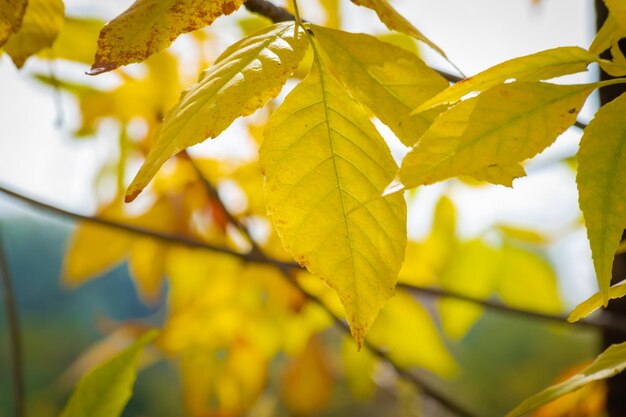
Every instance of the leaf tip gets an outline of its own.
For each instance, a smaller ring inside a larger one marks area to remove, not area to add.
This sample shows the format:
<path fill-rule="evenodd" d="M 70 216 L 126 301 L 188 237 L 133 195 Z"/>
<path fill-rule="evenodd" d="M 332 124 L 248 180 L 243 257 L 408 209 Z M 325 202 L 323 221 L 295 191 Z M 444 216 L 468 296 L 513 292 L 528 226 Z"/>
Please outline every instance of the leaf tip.
<path fill-rule="evenodd" d="M 116 68 L 115 66 L 107 65 L 99 65 L 95 63 L 94 63 L 90 70 L 85 72 L 86 75 L 93 76 L 108 72 Z"/>
<path fill-rule="evenodd" d="M 124 202 L 126 203 L 130 203 L 135 200 L 137 196 L 141 193 L 142 189 L 138 188 L 132 188 L 130 186 L 124 198 Z"/>

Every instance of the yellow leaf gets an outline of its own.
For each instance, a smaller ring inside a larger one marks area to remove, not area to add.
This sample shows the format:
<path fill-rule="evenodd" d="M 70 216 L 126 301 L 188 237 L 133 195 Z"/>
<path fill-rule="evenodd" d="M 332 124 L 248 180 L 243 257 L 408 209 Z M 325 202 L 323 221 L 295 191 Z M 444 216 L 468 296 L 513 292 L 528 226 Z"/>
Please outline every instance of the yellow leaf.
<path fill-rule="evenodd" d="M 568 318 L 568 322 L 575 322 L 587 316 L 599 308 L 603 305 L 603 299 L 602 294 L 598 292 L 576 306 Z M 614 299 L 626 296 L 626 281 L 623 281 L 610 287 L 608 293 L 608 299 Z"/>
<path fill-rule="evenodd" d="M 302 416 L 311 416 L 319 414 L 326 406 L 331 396 L 333 385 L 333 379 L 328 361 L 328 356 L 319 340 L 314 338 L 309 343 L 303 351 L 289 362 L 285 368 L 281 377 L 281 397 L 287 407 L 293 415 Z"/>
<path fill-rule="evenodd" d="M 605 305 L 609 299 L 609 289 L 614 255 L 619 245 L 626 221 L 626 202 L 623 197 L 626 192 L 626 168 L 622 163 L 626 155 L 626 143 L 624 139 L 626 127 L 623 116 L 626 111 L 626 96 L 623 95 L 602 107 L 584 131 L 577 157 L 578 167 L 577 180 L 579 195 L 579 204 L 584 217 L 591 248 L 599 288 Z"/>
<path fill-rule="evenodd" d="M 268 212 L 282 240 L 284 247 L 299 262 L 337 291 L 345 310 L 352 333 L 358 344 L 362 344 L 365 334 L 381 308 L 393 292 L 406 244 L 406 205 L 402 195 L 381 197 L 382 190 L 392 178 L 397 168 L 387 146 L 359 104 L 351 98 L 336 80 L 328 74 L 318 53 L 310 75 L 290 93 L 282 105 L 272 116 L 265 133 L 265 140 L 260 151 L 260 161 L 266 176 L 266 195 Z"/>
<path fill-rule="evenodd" d="M 514 179 L 524 177 L 526 174 L 524 167 L 517 163 L 509 165 L 501 165 L 489 166 L 480 170 L 470 174 L 471 177 L 477 180 L 508 187 L 512 187 L 513 181 Z"/>
<path fill-rule="evenodd" d="M 596 88 L 599 84 L 573 85 L 558 85 L 546 83 L 516 82 L 495 87 L 474 98 L 462 102 L 440 115 L 411 152 L 405 157 L 398 177 L 406 188 L 429 184 L 459 175 L 471 175 L 476 172 L 499 166 L 509 167 L 535 155 L 547 147 L 564 131 L 575 122 L 577 115 L 589 94 Z M 478 177 L 485 179 L 484 172 Z M 503 183 L 500 175 L 497 182 Z"/>
<path fill-rule="evenodd" d="M 537 231 L 521 227 L 504 224 L 497 224 L 495 227 L 505 238 L 537 245 L 547 244 L 551 242 L 552 238 L 548 235 Z"/>
<path fill-rule="evenodd" d="M 626 367 L 626 343 L 616 344 L 611 346 L 597 357 L 592 364 L 580 372 L 563 382 L 551 386 L 539 393 L 525 400 L 512 411 L 505 416 L 507 417 L 517 417 L 522 416 L 540 406 L 556 399 L 564 395 L 575 391 L 590 383 L 609 378 L 623 371 Z"/>
<path fill-rule="evenodd" d="M 5 44 L 11 35 L 15 33 L 20 29 L 28 2 L 28 0 L 0 0 L 0 47 Z"/>
<path fill-rule="evenodd" d="M 115 69 L 120 66 L 143 61 L 153 54 L 168 47 L 179 35 L 199 29 L 210 24 L 220 16 L 232 13 L 241 6 L 244 0 L 136 0 L 127 10 L 108 23 L 100 32 L 97 51 L 90 74 L 94 75 Z"/>
<path fill-rule="evenodd" d="M 402 368 L 418 366 L 438 374 L 444 377 L 449 377 L 455 374 L 457 370 L 457 364 L 444 344 L 437 328 L 427 310 L 406 293 L 400 292 L 381 310 L 379 319 L 373 325 L 368 338 L 374 344 L 387 351 L 390 358 Z"/>
<path fill-rule="evenodd" d="M 379 18 L 390 30 L 394 30 L 410 36 L 426 44 L 442 56 L 447 59 L 445 53 L 435 44 L 424 35 L 412 24 L 401 15 L 389 4 L 387 0 L 350 0 L 355 4 L 361 6 L 366 7 L 375 11 Z"/>
<path fill-rule="evenodd" d="M 620 48 L 619 41 L 626 36 L 626 26 L 621 25 L 613 14 L 609 14 L 603 25 L 597 33 L 589 49 L 590 52 L 599 55 L 606 50 L 610 49 L 612 60 L 599 59 L 598 62 L 602 69 L 614 77 L 626 74 L 626 58 Z"/>
<path fill-rule="evenodd" d="M 495 249 L 479 240 L 472 240 L 461 245 L 450 262 L 441 279 L 441 286 L 447 290 L 479 299 L 487 299 L 493 292 L 495 285 L 497 262 L 499 255 Z M 461 339 L 481 316 L 484 309 L 478 305 L 452 299 L 442 298 L 438 304 L 443 328 L 447 335 L 456 340 Z"/>
<path fill-rule="evenodd" d="M 533 252 L 506 244 L 501 249 L 500 266 L 498 288 L 498 293 L 504 303 L 513 307 L 546 313 L 560 313 L 563 307 L 560 299 L 556 274 L 549 263 Z"/>
<path fill-rule="evenodd" d="M 92 62 L 95 51 L 99 30 L 104 24 L 101 20 L 93 18 L 73 17 L 67 16 L 65 20 L 63 28 L 53 45 L 51 51 L 43 56 L 58 59 L 64 59 L 78 62 L 88 64 Z"/>
<path fill-rule="evenodd" d="M 621 0 L 604 0 L 605 3 L 611 15 L 613 16 L 620 26 L 626 29 L 626 4 Z"/>
<path fill-rule="evenodd" d="M 366 400 L 371 399 L 376 389 L 373 377 L 377 362 L 377 360 L 370 351 L 366 350 L 358 352 L 354 341 L 347 337 L 342 340 L 340 351 L 344 367 L 345 379 L 349 390 L 353 397 L 359 400 Z"/>
<path fill-rule="evenodd" d="M 458 239 L 456 235 L 456 213 L 454 205 L 448 197 L 442 196 L 436 205 L 430 234 L 420 243 L 408 241 L 405 259 L 399 274 L 399 282 L 421 286 L 425 286 L 437 284 L 446 268 L 455 257 L 458 245 Z"/>
<path fill-rule="evenodd" d="M 335 69 L 338 78 L 358 101 L 366 106 L 384 123 L 392 130 L 405 145 L 410 146 L 416 143 L 419 138 L 432 122 L 439 112 L 438 110 L 411 116 L 412 110 L 426 100 L 446 88 L 449 84 L 446 80 L 430 68 L 417 56 L 403 49 L 381 41 L 369 35 L 344 32 L 311 25 L 315 36 Z"/>
<path fill-rule="evenodd" d="M 341 25 L 340 7 L 341 1 L 339 0 L 318 0 L 325 13 L 325 17 L 324 26 L 335 29 L 338 29 Z"/>
<path fill-rule="evenodd" d="M 230 47 L 218 58 L 213 66 L 203 73 L 199 82 L 183 94 L 178 104 L 168 113 L 155 138 L 155 142 L 144 164 L 127 190 L 126 201 L 132 201 L 143 189 L 167 159 L 186 148 L 218 135 L 238 117 L 251 114 L 280 92 L 281 88 L 303 57 L 307 47 L 307 39 L 301 27 L 295 36 L 293 23 L 281 23 L 266 28 L 249 37 L 243 39 Z"/>
<path fill-rule="evenodd" d="M 135 283 L 139 297 L 147 304 L 155 304 L 159 299 L 164 276 L 166 258 L 168 251 L 167 246 L 155 241 L 151 239 L 141 239 L 133 243 L 129 259 L 129 271 Z"/>
<path fill-rule="evenodd" d="M 80 223 L 71 239 L 65 254 L 63 272 L 63 280 L 64 284 L 74 287 L 103 273 L 107 270 L 120 263 L 126 256 L 132 244 L 132 237 L 126 233 L 107 227 L 88 222 Z M 118 206 L 110 206 L 98 213 L 99 217 L 119 220 L 122 214 Z"/>
<path fill-rule="evenodd" d="M 512 79 L 519 81 L 539 81 L 578 72 L 584 71 L 589 64 L 598 60 L 593 54 L 579 47 L 559 47 L 520 57 L 498 64 L 478 74 L 456 83 L 419 106 L 416 111 L 420 112 L 444 104 L 455 103 L 468 94 L 475 92 L 482 92 Z"/>
<path fill-rule="evenodd" d="M 43 49 L 51 46 L 63 27 L 64 5 L 61 0 L 29 0 L 27 8 L 19 31 L 9 38 L 4 47 L 5 52 L 11 57 L 16 67 L 21 68 L 24 64 L 27 58 Z"/>

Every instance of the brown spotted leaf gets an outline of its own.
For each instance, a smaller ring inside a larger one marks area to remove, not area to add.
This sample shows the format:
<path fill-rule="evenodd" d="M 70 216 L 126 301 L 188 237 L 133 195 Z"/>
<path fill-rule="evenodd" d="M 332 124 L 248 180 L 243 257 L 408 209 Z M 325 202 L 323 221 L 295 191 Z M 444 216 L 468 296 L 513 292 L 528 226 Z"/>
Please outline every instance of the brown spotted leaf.
<path fill-rule="evenodd" d="M 127 10 L 107 24 L 101 31 L 98 42 L 98 47 L 90 75 L 94 75 L 115 69 L 120 66 L 143 61 L 151 55 L 167 47 L 181 34 L 197 30 L 209 25 L 220 16 L 230 14 L 239 8 L 244 0 L 137 0 Z"/>
<path fill-rule="evenodd" d="M 27 0 L 0 0 L 0 46 L 4 45 L 11 35 L 19 30 L 28 2 Z"/>

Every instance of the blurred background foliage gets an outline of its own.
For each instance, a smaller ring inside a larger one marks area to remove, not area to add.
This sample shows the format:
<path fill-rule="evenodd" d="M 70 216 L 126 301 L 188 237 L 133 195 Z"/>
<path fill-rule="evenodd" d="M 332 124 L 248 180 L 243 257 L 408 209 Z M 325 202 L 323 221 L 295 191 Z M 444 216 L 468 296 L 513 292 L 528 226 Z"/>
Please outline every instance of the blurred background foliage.
<path fill-rule="evenodd" d="M 0 225 L 20 309 L 25 350 L 28 416 L 57 416 L 77 380 L 87 370 L 114 354 L 152 327 L 163 328 L 154 348 L 145 355 L 134 395 L 124 416 L 419 416 L 446 415 L 444 411 L 365 350 L 357 353 L 354 343 L 335 327 L 327 312 L 305 298 L 271 267 L 243 262 L 232 257 L 137 236 L 86 222 L 61 221 L 11 200 L 0 201 Z M 131 206 L 121 204 L 124 189 L 151 145 L 156 127 L 179 96 L 229 43 L 270 23 L 262 18 L 241 12 L 222 25 L 183 36 L 171 50 L 158 53 L 144 63 L 122 68 L 95 81 L 81 75 L 93 58 L 98 32 L 104 22 L 95 16 L 67 15 L 54 47 L 42 51 L 27 74 L 54 97 L 71 101 L 75 114 L 59 114 L 60 129 L 75 141 L 90 141 L 103 134 L 111 145 L 100 157 L 92 189 L 98 217 L 243 251 L 250 247 L 240 232 L 231 226 L 218 201 L 208 193 L 202 178 L 212 181 L 228 209 L 249 228 L 256 241 L 274 258 L 290 261 L 266 217 L 262 177 L 256 158 L 262 130 L 275 103 L 240 121 L 227 132 L 219 152 L 193 149 L 190 156 L 170 159 L 144 196 Z M 367 337 L 404 368 L 410 369 L 481 415 L 498 417 L 528 395 L 573 372 L 597 353 L 598 331 L 486 310 L 479 304 L 447 298 L 420 297 L 402 287 L 381 313 Z M 454 191 L 487 188 L 475 182 L 453 180 L 436 189 L 431 226 L 410 241 L 399 281 L 409 286 L 435 288 L 537 312 L 560 315 L 568 312 L 550 252 L 567 236 L 580 231 L 579 219 L 560 229 L 542 232 L 517 224 L 494 223 L 471 237 L 458 231 Z M 602 416 L 603 385 L 597 383 L 537 411 L 535 417 Z M 302 14 L 331 27 L 342 27 L 339 0 L 303 2 Z M 0 415 L 9 415 L 11 405 L 6 323 L 0 323 Z M 323 300 L 334 313 L 344 315 L 335 294 L 303 271 L 298 277 L 300 285 Z M 417 53 L 416 43 L 400 34 L 382 34 L 381 38 Z M 411 207 L 424 207 L 421 191 L 406 195 Z M 309 56 L 293 76 L 303 78 L 311 61 Z M 402 146 L 391 137 L 393 152 L 403 152 Z M 0 65 L 10 65 L 6 56 Z"/>

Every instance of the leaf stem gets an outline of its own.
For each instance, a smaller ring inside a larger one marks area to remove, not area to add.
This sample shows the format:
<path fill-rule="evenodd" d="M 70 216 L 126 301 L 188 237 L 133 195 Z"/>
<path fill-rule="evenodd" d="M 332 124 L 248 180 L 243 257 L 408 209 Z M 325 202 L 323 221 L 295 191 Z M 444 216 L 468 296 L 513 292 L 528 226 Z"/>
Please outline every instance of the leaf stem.
<path fill-rule="evenodd" d="M 12 286 L 12 282 L 7 258 L 3 243 L 2 228 L 0 228 L 0 281 L 2 281 L 5 308 L 7 319 L 10 345 L 11 367 L 11 373 L 14 396 L 15 417 L 23 417 L 25 413 L 23 366 L 22 344 L 21 340 L 19 320 L 15 297 Z"/>

